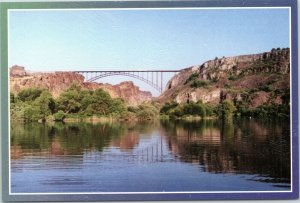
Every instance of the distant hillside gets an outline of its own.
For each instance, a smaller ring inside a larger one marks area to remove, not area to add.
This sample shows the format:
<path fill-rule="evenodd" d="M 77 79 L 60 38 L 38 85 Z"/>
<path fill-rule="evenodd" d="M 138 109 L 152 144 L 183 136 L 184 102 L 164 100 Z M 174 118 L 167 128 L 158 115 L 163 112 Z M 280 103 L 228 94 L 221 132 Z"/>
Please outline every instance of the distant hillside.
<path fill-rule="evenodd" d="M 191 67 L 183 70 L 172 78 L 167 85 L 167 90 L 157 99 L 162 103 L 173 101 L 180 103 L 185 103 L 191 101 L 197 102 L 201 100 L 202 102 L 216 104 L 223 100 L 231 100 L 235 103 L 245 103 L 249 108 L 254 108 L 263 104 L 280 104 L 289 102 L 290 78 L 290 49 L 286 48 L 282 49 L 278 48 L 264 53 L 231 57 L 216 58 L 213 60 L 208 61 L 201 65 Z"/>

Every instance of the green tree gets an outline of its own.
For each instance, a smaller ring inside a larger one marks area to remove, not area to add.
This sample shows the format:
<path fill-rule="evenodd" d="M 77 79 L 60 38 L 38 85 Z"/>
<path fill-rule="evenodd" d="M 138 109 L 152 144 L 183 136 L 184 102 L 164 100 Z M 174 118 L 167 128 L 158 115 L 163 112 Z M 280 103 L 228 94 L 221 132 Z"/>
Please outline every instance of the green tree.
<path fill-rule="evenodd" d="M 27 122 L 36 121 L 40 119 L 41 117 L 40 110 L 38 106 L 31 104 L 29 104 L 24 107 L 24 117 L 23 115 L 25 122 Z"/>
<path fill-rule="evenodd" d="M 89 104 L 91 105 L 87 105 L 89 106 L 85 109 L 84 114 L 88 116 L 92 116 L 95 112 L 95 111 L 92 104 Z"/>
<path fill-rule="evenodd" d="M 290 89 L 288 89 L 281 97 L 283 105 L 289 105 L 290 103 Z"/>
<path fill-rule="evenodd" d="M 10 103 L 13 104 L 15 103 L 15 95 L 12 93 L 10 93 Z"/>
<path fill-rule="evenodd" d="M 17 96 L 19 100 L 23 101 L 24 102 L 29 101 L 33 101 L 40 96 L 43 91 L 42 89 L 34 88 L 27 88 L 29 89 L 24 89 L 19 92 Z"/>
<path fill-rule="evenodd" d="M 114 99 L 111 104 L 109 108 L 109 112 L 114 114 L 121 115 L 127 111 L 125 104 L 123 100 L 119 98 L 115 99 Z"/>
<path fill-rule="evenodd" d="M 137 114 L 138 118 L 142 120 L 150 120 L 158 116 L 159 115 L 159 111 L 154 105 L 146 103 L 142 103 L 144 104 L 139 105 L 139 110 Z"/>
<path fill-rule="evenodd" d="M 135 113 L 136 113 L 140 110 L 139 109 L 138 107 L 130 106 L 126 109 L 130 112 Z"/>
<path fill-rule="evenodd" d="M 197 115 L 201 116 L 202 118 L 206 117 L 206 113 L 207 115 L 206 110 L 206 105 L 202 103 L 198 103 L 196 104 L 197 106 L 196 105 L 197 111 Z"/>
<path fill-rule="evenodd" d="M 212 105 L 208 104 L 205 104 L 205 108 L 206 116 L 214 116 L 215 115 L 215 111 L 216 107 Z"/>
<path fill-rule="evenodd" d="M 161 110 L 160 108 L 160 113 L 164 114 L 168 114 L 168 112 L 172 109 L 176 108 L 178 105 L 178 103 L 173 101 L 172 102 L 168 102 L 163 105 L 165 106 L 162 106 Z"/>
<path fill-rule="evenodd" d="M 232 101 L 226 100 L 224 101 L 218 105 L 217 112 L 218 112 L 218 116 L 222 117 L 223 118 L 232 116 L 235 111 L 236 111 L 236 107 L 234 105 Z"/>
<path fill-rule="evenodd" d="M 197 115 L 199 112 L 198 105 L 196 103 L 190 102 L 191 103 L 184 104 L 183 109 L 183 113 L 186 115 Z"/>
<path fill-rule="evenodd" d="M 169 114 L 171 118 L 181 117 L 185 114 L 184 113 L 183 105 L 178 105 L 177 107 L 168 111 L 168 115 Z"/>
<path fill-rule="evenodd" d="M 90 111 L 92 107 L 92 104 L 96 103 L 96 101 L 94 97 L 93 96 L 93 91 L 82 91 L 81 93 L 82 97 L 81 102 L 81 110 L 83 113 L 87 113 L 87 109 L 88 111 L 89 109 L 89 113 L 91 115 L 95 112 L 91 111 Z"/>
<path fill-rule="evenodd" d="M 108 93 L 101 89 L 98 89 L 94 91 L 93 96 L 94 101 L 96 101 L 93 105 L 93 107 L 96 113 L 102 115 L 108 115 L 110 113 L 109 108 L 112 102 L 112 99 Z"/>
<path fill-rule="evenodd" d="M 35 103 L 39 109 L 40 111 L 41 119 L 45 120 L 47 116 L 53 113 L 55 107 L 55 103 L 50 92 L 46 91 L 43 91 L 40 95 L 35 101 Z"/>
<path fill-rule="evenodd" d="M 62 110 L 66 113 L 78 113 L 81 108 L 81 101 L 82 97 L 81 92 L 81 87 L 75 84 L 68 89 L 61 93 L 58 99 L 57 100 L 58 109 L 61 110 Z"/>
<path fill-rule="evenodd" d="M 63 121 L 65 118 L 65 113 L 61 110 L 58 111 L 58 112 L 53 115 L 54 116 L 54 120 L 59 121 Z"/>

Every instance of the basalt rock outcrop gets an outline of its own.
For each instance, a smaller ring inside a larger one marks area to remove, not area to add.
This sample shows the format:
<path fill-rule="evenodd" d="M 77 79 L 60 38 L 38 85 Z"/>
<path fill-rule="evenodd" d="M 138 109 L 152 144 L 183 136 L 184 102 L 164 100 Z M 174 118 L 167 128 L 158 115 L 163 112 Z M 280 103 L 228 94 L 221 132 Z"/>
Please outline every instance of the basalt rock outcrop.
<path fill-rule="evenodd" d="M 87 82 L 83 84 L 85 88 L 94 90 L 100 88 L 104 90 L 110 94 L 112 98 L 122 98 L 127 104 L 132 106 L 136 106 L 144 102 L 147 102 L 152 101 L 152 96 L 151 92 L 145 91 L 141 91 L 137 85 L 136 87 L 132 81 L 126 81 L 120 83 L 116 85 L 107 84 L 99 83 L 93 83 Z"/>
<path fill-rule="evenodd" d="M 60 94 L 62 92 L 70 87 L 74 83 L 86 89 L 94 90 L 100 88 L 106 91 L 110 94 L 112 98 L 120 97 L 129 105 L 135 106 L 140 104 L 143 102 L 152 100 L 152 96 L 150 92 L 142 91 L 130 81 L 123 82 L 119 84 L 115 85 L 107 84 L 92 82 L 85 82 L 85 78 L 81 74 L 70 72 L 63 72 L 41 73 L 30 73 L 25 71 L 24 67 L 17 66 L 13 66 L 10 70 L 10 91 L 15 94 L 22 90 L 22 89 L 35 87 L 49 90 L 52 94 L 54 98 L 57 98 Z"/>
<path fill-rule="evenodd" d="M 27 75 L 27 74 L 24 67 L 15 65 L 16 66 L 11 67 L 10 70 L 10 76 L 13 77 L 22 77 Z"/>
<path fill-rule="evenodd" d="M 289 101 L 290 79 L 290 49 L 286 48 L 282 49 L 278 48 L 264 53 L 231 57 L 216 58 L 213 60 L 208 61 L 203 64 L 184 69 L 173 77 L 168 83 L 164 92 L 158 99 L 161 103 L 175 101 L 179 103 L 194 102 L 200 101 L 207 103 L 214 103 L 216 104 L 225 99 L 247 103 L 251 107 L 256 107 L 266 103 L 282 104 Z"/>

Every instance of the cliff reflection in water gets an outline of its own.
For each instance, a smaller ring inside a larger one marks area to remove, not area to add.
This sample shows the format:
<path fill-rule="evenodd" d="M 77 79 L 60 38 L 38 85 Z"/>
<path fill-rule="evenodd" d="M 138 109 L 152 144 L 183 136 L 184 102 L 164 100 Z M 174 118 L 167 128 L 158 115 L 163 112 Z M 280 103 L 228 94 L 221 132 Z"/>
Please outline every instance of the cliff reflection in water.
<path fill-rule="evenodd" d="M 172 162 L 192 163 L 199 166 L 199 172 L 242 174 L 252 174 L 256 175 L 255 180 L 264 182 L 283 183 L 290 183 L 290 127 L 288 122 L 276 121 L 267 121 L 248 119 L 230 121 L 208 120 L 195 122 L 173 121 L 150 122 L 140 123 L 99 123 L 95 124 L 89 123 L 72 123 L 68 124 L 56 123 L 51 125 L 34 123 L 26 124 L 13 124 L 11 128 L 11 159 L 16 160 L 31 156 L 75 156 L 83 160 L 85 153 L 90 152 L 94 152 L 101 153 L 105 150 L 114 148 L 120 151 L 120 155 L 131 153 L 136 157 L 141 155 L 144 156 L 147 148 L 147 160 L 148 158 L 148 147 L 150 155 L 152 148 L 152 154 L 157 157 L 157 162 Z M 152 143 L 141 140 L 145 138 L 150 140 L 154 135 L 159 136 L 163 146 L 166 146 L 167 151 L 162 152 L 158 152 L 162 146 L 152 144 L 158 140 L 152 139 Z M 139 161 L 139 159 L 131 160 L 132 161 Z M 173 156 L 168 158 L 165 156 Z"/>
<path fill-rule="evenodd" d="M 256 180 L 266 182 L 290 183 L 290 127 L 288 122 L 276 121 L 268 121 L 249 119 L 243 119 L 232 121 L 208 120 L 200 122 L 162 122 L 162 126 L 167 130 L 165 134 L 168 139 L 169 150 L 175 155 L 178 156 L 181 161 L 195 163 L 200 165 L 203 171 L 215 173 L 232 173 L 255 174 L 259 176 Z"/>

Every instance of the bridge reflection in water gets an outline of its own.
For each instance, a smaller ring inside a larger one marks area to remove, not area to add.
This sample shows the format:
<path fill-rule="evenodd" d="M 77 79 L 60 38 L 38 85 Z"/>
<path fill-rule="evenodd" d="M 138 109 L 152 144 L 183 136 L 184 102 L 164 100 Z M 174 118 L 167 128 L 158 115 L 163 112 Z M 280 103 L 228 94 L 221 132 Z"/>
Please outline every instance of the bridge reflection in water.
<path fill-rule="evenodd" d="M 129 71 L 131 70 L 113 71 L 107 71 L 103 70 L 101 71 L 74 71 L 74 73 L 77 73 L 82 75 L 85 77 L 85 81 L 90 82 L 92 82 L 102 78 L 111 76 L 120 75 L 129 77 L 137 79 L 142 81 L 151 86 L 155 89 L 160 93 L 162 93 L 166 84 L 168 80 L 164 80 L 164 75 L 167 74 L 180 72 L 180 70 L 135 70 Z"/>
<path fill-rule="evenodd" d="M 154 144 L 149 145 L 144 148 L 141 149 L 128 151 L 121 154 L 120 153 L 111 151 L 102 153 L 96 153 L 90 152 L 83 155 L 87 158 L 92 159 L 96 162 L 106 162 L 119 160 L 124 162 L 124 161 L 130 164 L 146 164 L 162 162 L 174 162 L 177 160 L 175 159 L 170 159 L 169 154 L 163 149 L 164 145 L 162 140 L 162 142 L 152 143 Z"/>

